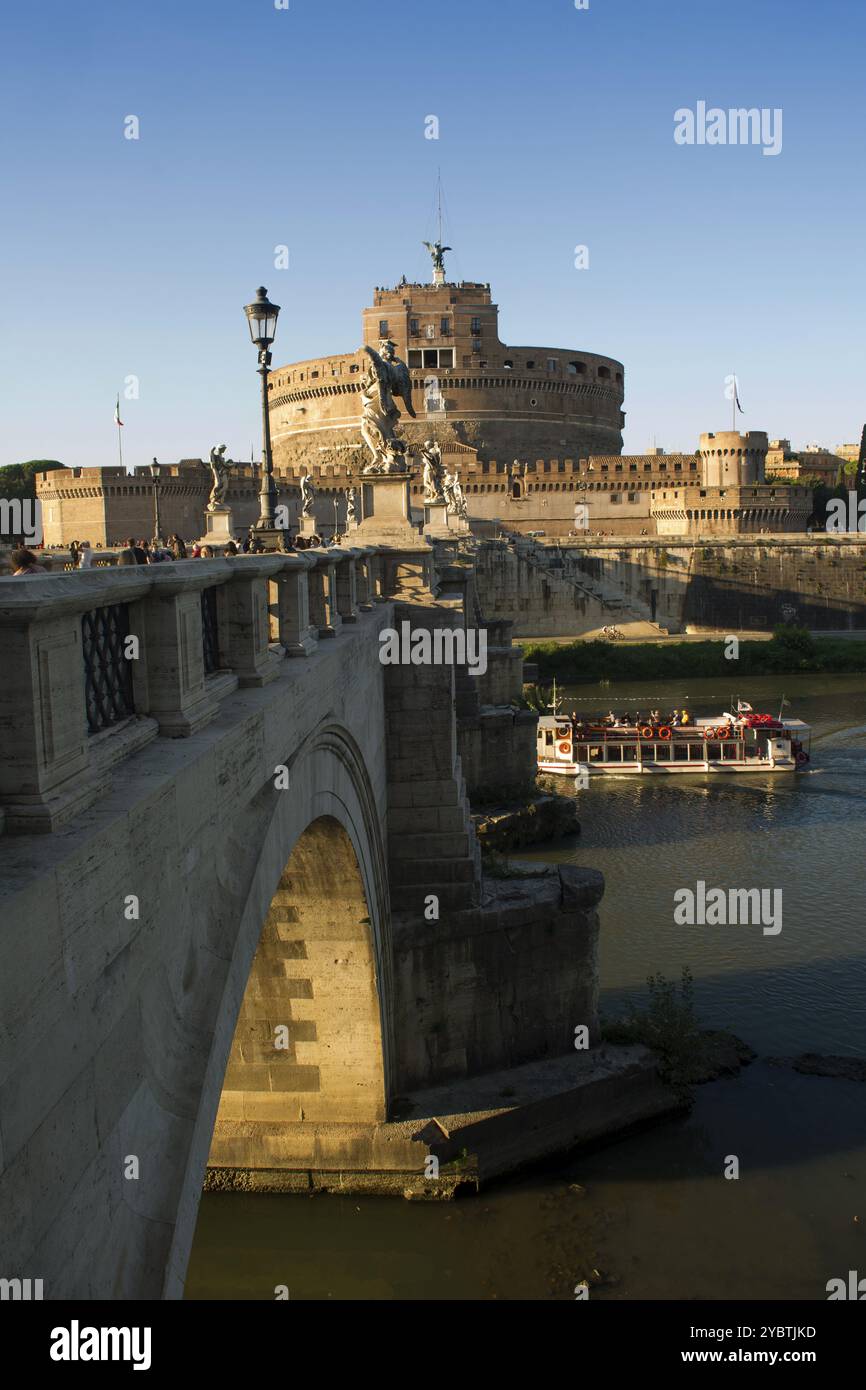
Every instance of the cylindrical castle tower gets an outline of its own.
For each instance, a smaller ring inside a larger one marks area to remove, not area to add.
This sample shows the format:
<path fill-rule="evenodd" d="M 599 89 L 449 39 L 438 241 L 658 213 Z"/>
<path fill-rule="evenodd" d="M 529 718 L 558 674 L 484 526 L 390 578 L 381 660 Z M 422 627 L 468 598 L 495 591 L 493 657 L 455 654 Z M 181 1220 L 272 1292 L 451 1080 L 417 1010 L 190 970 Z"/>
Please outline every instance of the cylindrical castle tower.
<path fill-rule="evenodd" d="M 702 483 L 704 487 L 718 488 L 762 484 L 765 477 L 765 461 L 769 445 L 768 434 L 762 431 L 750 431 L 746 433 L 735 431 L 701 433 L 698 450 L 702 466 Z"/>
<path fill-rule="evenodd" d="M 363 343 L 376 350 L 388 338 L 409 369 L 416 420 L 403 411 L 400 426 L 404 439 L 414 450 L 434 434 L 444 448 L 449 442 L 477 450 L 480 460 L 543 460 L 619 455 L 622 450 L 624 367 L 618 360 L 586 351 L 538 346 L 509 347 L 499 339 L 498 310 L 487 282 L 446 282 L 437 277 L 431 285 L 402 282 L 393 289 L 376 288 L 373 305 L 363 310 Z M 279 471 L 330 465 L 361 466 L 368 456 L 359 431 L 362 412 L 359 382 L 367 362 L 363 352 L 318 358 L 274 368 L 269 377 L 269 409 L 275 468 Z"/>

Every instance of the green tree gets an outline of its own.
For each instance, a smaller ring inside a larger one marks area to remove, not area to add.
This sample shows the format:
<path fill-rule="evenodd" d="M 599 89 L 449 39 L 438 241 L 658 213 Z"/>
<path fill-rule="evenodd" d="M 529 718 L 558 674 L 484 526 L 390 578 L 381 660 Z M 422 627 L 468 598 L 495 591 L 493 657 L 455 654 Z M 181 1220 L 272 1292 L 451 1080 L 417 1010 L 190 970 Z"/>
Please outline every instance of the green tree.
<path fill-rule="evenodd" d="M 57 460 L 30 460 L 25 462 L 0 467 L 0 496 L 7 499 L 32 499 L 36 497 L 35 480 L 35 473 L 55 470 L 66 466 Z"/>

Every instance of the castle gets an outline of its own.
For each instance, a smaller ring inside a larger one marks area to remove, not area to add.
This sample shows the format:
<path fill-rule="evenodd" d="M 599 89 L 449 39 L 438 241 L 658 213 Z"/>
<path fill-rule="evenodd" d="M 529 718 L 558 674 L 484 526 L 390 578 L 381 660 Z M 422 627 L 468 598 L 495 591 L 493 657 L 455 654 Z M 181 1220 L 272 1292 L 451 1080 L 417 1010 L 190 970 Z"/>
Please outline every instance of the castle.
<path fill-rule="evenodd" d="M 441 244 L 436 244 L 432 282 L 375 289 L 372 306 L 362 310 L 362 345 L 376 347 L 389 338 L 409 368 L 416 419 L 402 414 L 402 434 L 416 459 L 426 438 L 438 441 L 446 468 L 458 472 L 473 528 L 483 532 L 497 526 L 558 536 L 587 532 L 598 535 L 657 536 L 804 531 L 812 508 L 809 488 L 764 482 L 769 439 L 763 432 L 704 434 L 694 454 L 622 455 L 624 369 L 615 359 L 574 349 L 506 345 L 499 338 L 498 311 L 487 282 L 446 282 Z M 300 476 L 309 471 L 317 489 L 315 526 L 324 536 L 346 529 L 346 490 L 367 460 L 360 433 L 361 407 L 360 384 L 367 356 L 360 350 L 275 367 L 267 381 L 277 500 L 288 507 L 292 526 L 300 516 Z M 67 544 L 74 537 L 107 547 L 128 536 L 154 533 L 154 484 L 148 469 L 80 468 L 36 476 L 47 544 Z M 162 468 L 159 503 L 162 533 L 199 537 L 211 479 L 198 459 Z M 258 476 L 254 465 L 234 465 L 227 498 L 239 534 L 258 517 Z M 418 520 L 423 521 L 423 487 L 417 474 L 410 489 Z"/>

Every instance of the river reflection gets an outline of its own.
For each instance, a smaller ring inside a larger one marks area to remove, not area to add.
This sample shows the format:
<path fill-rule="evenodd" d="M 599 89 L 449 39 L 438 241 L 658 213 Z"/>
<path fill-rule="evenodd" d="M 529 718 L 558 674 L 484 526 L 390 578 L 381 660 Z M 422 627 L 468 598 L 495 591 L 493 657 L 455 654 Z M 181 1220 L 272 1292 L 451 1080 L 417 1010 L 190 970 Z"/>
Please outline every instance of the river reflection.
<path fill-rule="evenodd" d="M 597 778 L 579 795 L 583 833 L 573 841 L 522 858 L 592 865 L 605 873 L 601 942 L 602 1011 L 616 1014 L 628 998 L 641 1001 L 649 972 L 678 977 L 683 964 L 694 973 L 696 1005 L 704 1024 L 731 1028 L 757 1049 L 761 1058 L 738 1079 L 703 1086 L 691 1115 L 494 1187 L 474 1199 L 436 1206 L 375 1198 L 206 1196 L 202 1202 L 186 1293 L 191 1298 L 273 1298 L 276 1284 L 288 1284 L 292 1298 L 573 1298 L 574 1283 L 596 1267 L 605 1278 L 593 1298 L 826 1298 L 826 1280 L 866 1266 L 866 1085 L 797 1075 L 764 1059 L 807 1050 L 866 1056 L 866 681 L 861 677 L 804 677 L 753 680 L 739 693 L 757 709 L 777 711 L 783 692 L 791 702 L 787 712 L 813 726 L 812 761 L 806 774 L 706 780 Z M 675 926 L 673 893 L 702 879 L 710 886 L 783 889 L 783 931 L 765 936 L 759 926 Z M 728 707 L 732 695 L 716 680 L 574 688 L 565 704 L 587 714 L 613 708 L 688 706 L 707 716 Z M 740 1180 L 723 1179 L 725 1157 L 740 1157 Z"/>

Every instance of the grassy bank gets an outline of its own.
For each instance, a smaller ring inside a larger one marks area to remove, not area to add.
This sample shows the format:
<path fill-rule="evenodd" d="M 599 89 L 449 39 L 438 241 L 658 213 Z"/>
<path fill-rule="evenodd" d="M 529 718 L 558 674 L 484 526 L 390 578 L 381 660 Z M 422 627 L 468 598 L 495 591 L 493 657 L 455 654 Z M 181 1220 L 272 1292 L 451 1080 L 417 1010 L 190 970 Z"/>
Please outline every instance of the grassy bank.
<path fill-rule="evenodd" d="M 546 642 L 523 645 L 525 661 L 538 663 L 539 681 L 556 680 L 571 684 L 628 679 L 658 680 L 729 675 L 733 669 L 745 676 L 814 672 L 832 674 L 866 672 L 866 642 L 848 641 L 844 638 L 812 637 L 806 629 L 781 626 L 770 641 L 740 641 L 736 661 L 725 655 L 728 638 L 719 638 L 701 642 L 623 645 L 605 641 L 579 642 L 563 645 Z"/>

